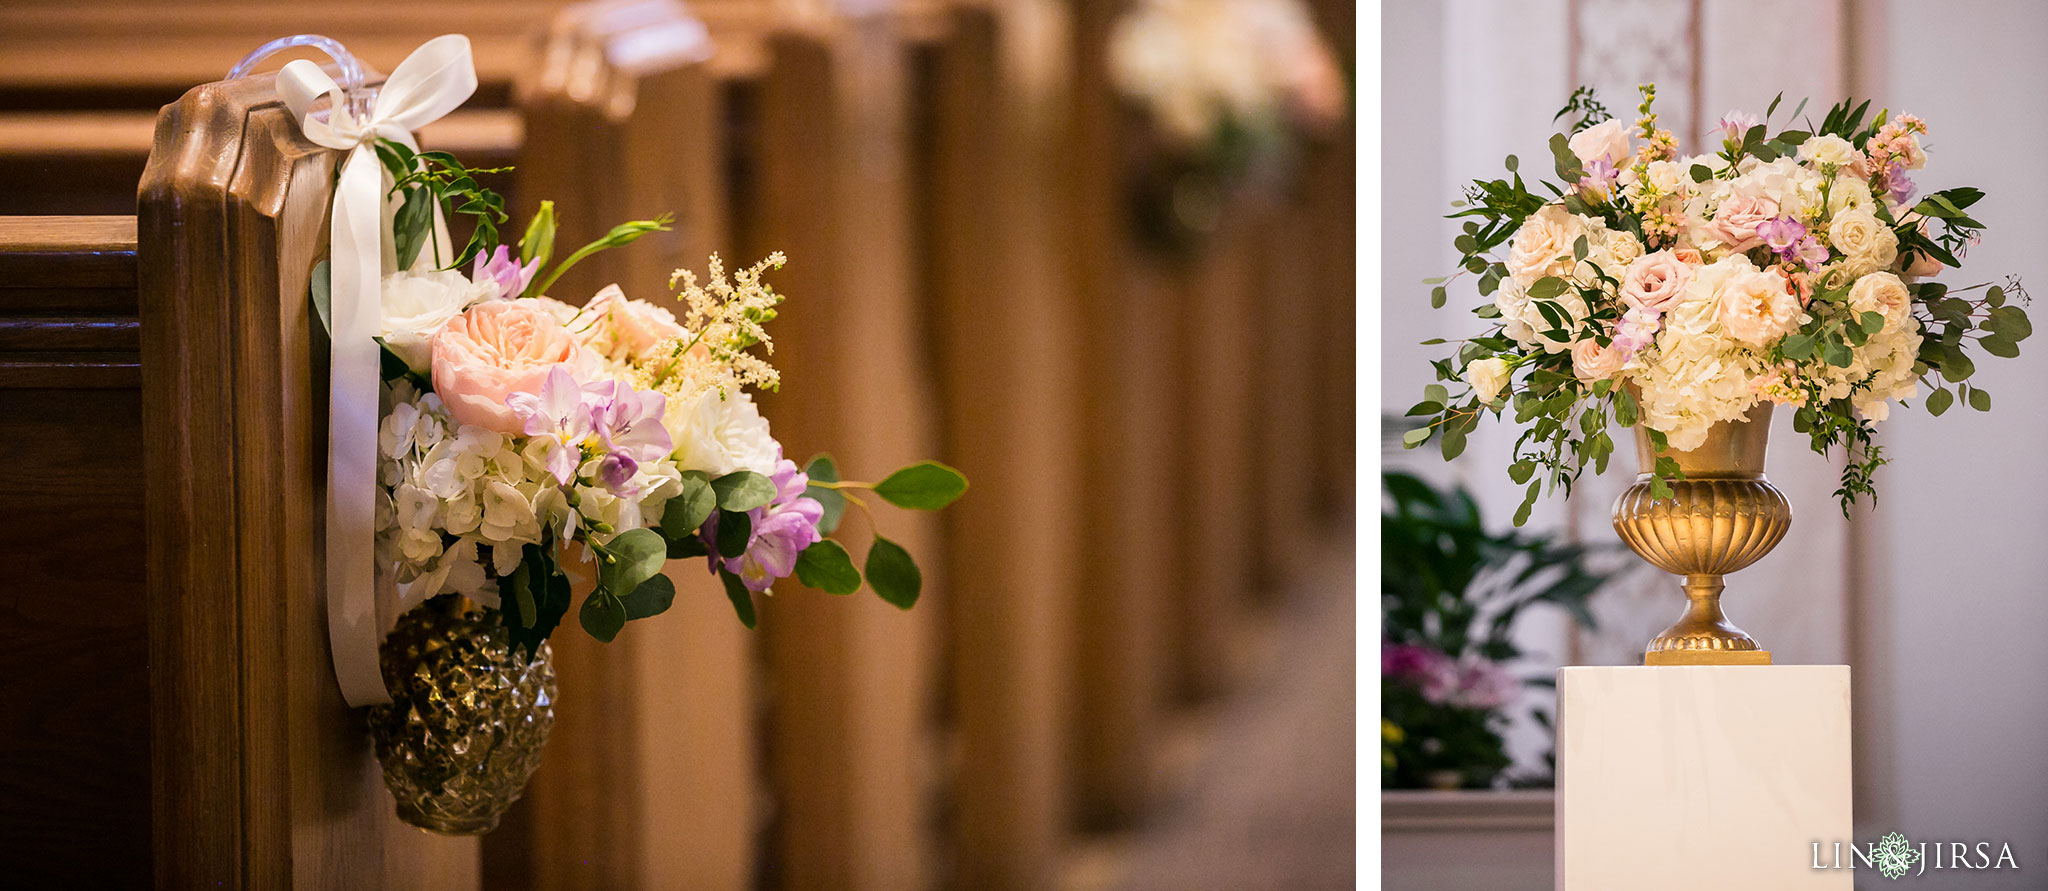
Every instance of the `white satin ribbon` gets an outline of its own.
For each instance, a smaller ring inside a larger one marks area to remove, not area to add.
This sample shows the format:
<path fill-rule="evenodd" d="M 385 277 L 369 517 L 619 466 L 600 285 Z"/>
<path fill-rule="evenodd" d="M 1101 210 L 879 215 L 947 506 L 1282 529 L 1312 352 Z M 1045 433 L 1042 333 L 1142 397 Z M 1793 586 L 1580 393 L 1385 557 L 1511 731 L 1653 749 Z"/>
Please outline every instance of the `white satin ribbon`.
<path fill-rule="evenodd" d="M 469 40 L 458 34 L 430 39 L 395 68 L 380 89 L 367 115 L 359 118 L 350 110 L 343 90 L 312 61 L 296 60 L 281 69 L 276 88 L 308 140 L 324 147 L 347 151 L 333 194 L 330 252 L 332 326 L 328 482 L 326 513 L 326 594 L 332 658 L 343 696 L 352 707 L 390 702 L 379 671 L 378 651 L 385 629 L 378 608 L 378 590 L 392 588 L 377 569 L 373 551 L 381 356 L 375 340 L 381 329 L 381 278 L 397 266 L 390 236 L 391 214 L 383 195 L 387 180 L 373 145 L 381 137 L 418 149 L 412 132 L 448 113 L 468 99 L 477 87 Z M 314 115 L 313 105 L 323 95 L 331 98 L 324 117 Z"/>

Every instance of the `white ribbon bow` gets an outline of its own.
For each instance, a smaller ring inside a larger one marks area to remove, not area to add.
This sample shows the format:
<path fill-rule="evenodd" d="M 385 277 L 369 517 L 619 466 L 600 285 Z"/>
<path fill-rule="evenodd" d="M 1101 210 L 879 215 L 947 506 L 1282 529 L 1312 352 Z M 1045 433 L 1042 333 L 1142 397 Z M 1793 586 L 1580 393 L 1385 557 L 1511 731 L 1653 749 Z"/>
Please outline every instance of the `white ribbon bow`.
<path fill-rule="evenodd" d="M 313 62 L 297 59 L 280 70 L 276 89 L 308 140 L 324 147 L 347 151 L 335 189 L 331 220 L 331 319 L 330 440 L 326 517 L 328 618 L 333 659 L 343 696 L 352 707 L 391 702 L 379 672 L 378 652 L 383 630 L 376 603 L 380 582 L 373 551 L 381 356 L 375 339 L 381 331 L 381 280 L 395 267 L 382 166 L 373 148 L 380 137 L 418 149 L 412 132 L 460 106 L 477 88 L 469 40 L 461 35 L 445 35 L 426 42 L 399 65 L 380 88 L 368 114 L 359 120 L 349 108 L 344 91 Z M 324 119 L 314 116 L 313 105 L 323 94 L 331 99 Z"/>

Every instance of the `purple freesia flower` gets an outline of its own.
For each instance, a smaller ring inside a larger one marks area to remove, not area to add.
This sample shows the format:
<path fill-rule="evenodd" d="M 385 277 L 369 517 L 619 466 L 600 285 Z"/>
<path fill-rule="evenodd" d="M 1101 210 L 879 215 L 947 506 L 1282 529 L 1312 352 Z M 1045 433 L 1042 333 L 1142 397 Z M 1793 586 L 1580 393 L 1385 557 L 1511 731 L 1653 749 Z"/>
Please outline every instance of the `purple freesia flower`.
<path fill-rule="evenodd" d="M 1780 216 L 1757 225 L 1755 230 L 1768 246 L 1782 255 L 1795 248 L 1799 242 L 1807 233 L 1806 227 L 1797 220 L 1789 216 Z"/>
<path fill-rule="evenodd" d="M 661 393 L 637 391 L 624 382 L 612 381 L 579 386 L 565 366 L 557 365 L 550 371 L 538 394 L 512 393 L 505 402 L 525 422 L 524 433 L 552 440 L 544 465 L 563 486 L 571 483 L 584 459 L 602 455 L 596 478 L 615 494 L 629 496 L 636 493 L 629 483 L 642 463 L 659 460 L 673 451 L 672 440 L 661 422 L 665 400 Z"/>
<path fill-rule="evenodd" d="M 500 245 L 487 255 L 480 252 L 476 257 L 471 278 L 477 282 L 489 282 L 497 286 L 499 298 L 515 298 L 523 292 L 539 269 L 540 260 L 536 259 L 522 266 L 506 245 Z"/>
<path fill-rule="evenodd" d="M 723 568 L 739 577 L 749 590 L 765 591 L 777 580 L 791 575 L 802 552 L 823 537 L 817 527 L 823 516 L 822 504 L 803 495 L 808 485 L 808 477 L 791 461 L 779 458 L 771 478 L 778 492 L 770 504 L 750 511 L 751 533 L 748 546 L 741 556 L 721 559 L 716 552 L 718 514 L 714 511 L 700 532 L 712 553 L 708 560 L 713 571 Z"/>
<path fill-rule="evenodd" d="M 564 486 L 571 482 L 581 461 L 581 442 L 591 435 L 591 414 L 584 405 L 585 392 L 563 364 L 551 369 L 538 394 L 515 392 L 506 397 L 506 405 L 525 422 L 524 432 L 530 436 L 551 438 L 552 444 L 545 460 L 546 469 Z"/>

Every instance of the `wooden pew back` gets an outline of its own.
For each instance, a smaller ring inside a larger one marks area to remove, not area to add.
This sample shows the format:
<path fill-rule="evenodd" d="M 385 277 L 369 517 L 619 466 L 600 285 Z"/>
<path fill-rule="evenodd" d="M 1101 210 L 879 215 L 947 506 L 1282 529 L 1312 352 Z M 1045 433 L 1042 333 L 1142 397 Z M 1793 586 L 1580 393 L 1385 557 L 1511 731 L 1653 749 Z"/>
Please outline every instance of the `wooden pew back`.
<path fill-rule="evenodd" d="M 25 887 L 96 885 L 139 887 L 149 883 L 150 807 L 148 625 L 143 582 L 142 451 L 136 308 L 136 221 L 131 217 L 0 217 L 0 482 L 12 505 L 0 520 L 0 553 L 15 575 L 0 591 L 0 788 L 0 874 Z"/>

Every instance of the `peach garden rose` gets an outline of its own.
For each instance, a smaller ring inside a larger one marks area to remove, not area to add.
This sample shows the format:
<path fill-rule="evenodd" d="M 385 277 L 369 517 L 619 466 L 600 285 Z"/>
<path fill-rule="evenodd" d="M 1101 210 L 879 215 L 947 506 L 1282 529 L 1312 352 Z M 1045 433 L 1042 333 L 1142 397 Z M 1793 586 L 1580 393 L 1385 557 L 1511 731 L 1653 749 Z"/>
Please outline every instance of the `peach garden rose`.
<path fill-rule="evenodd" d="M 508 434 L 522 433 L 524 422 L 505 402 L 514 393 L 538 395 L 551 370 L 560 365 L 579 366 L 585 361 L 583 351 L 565 326 L 543 308 L 518 299 L 479 303 L 447 323 L 432 338 L 432 378 L 435 390 L 457 422 Z"/>

